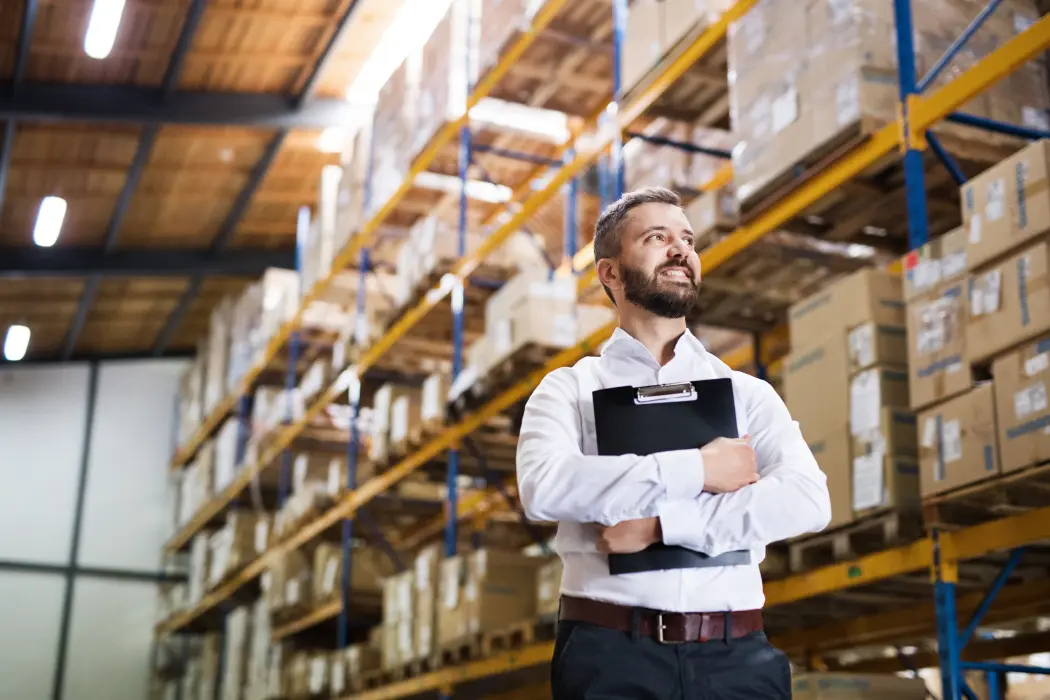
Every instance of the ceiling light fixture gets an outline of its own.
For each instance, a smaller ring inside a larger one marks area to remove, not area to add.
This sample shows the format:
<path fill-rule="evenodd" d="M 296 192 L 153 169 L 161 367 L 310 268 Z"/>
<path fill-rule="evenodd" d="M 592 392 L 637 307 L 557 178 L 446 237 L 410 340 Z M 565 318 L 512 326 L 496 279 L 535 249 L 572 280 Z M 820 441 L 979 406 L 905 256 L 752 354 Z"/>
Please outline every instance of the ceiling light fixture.
<path fill-rule="evenodd" d="M 14 362 L 20 361 L 25 357 L 31 334 L 30 330 L 27 326 L 21 325 L 10 325 L 7 331 L 4 344 L 4 356 L 7 361 Z"/>
<path fill-rule="evenodd" d="M 95 0 L 92 9 L 84 41 L 84 49 L 87 55 L 96 59 L 106 58 L 112 50 L 123 12 L 125 0 Z"/>
<path fill-rule="evenodd" d="M 33 233 L 33 240 L 39 247 L 52 247 L 59 237 L 67 209 L 67 203 L 63 198 L 55 196 L 48 196 L 43 198 L 40 204 Z"/>

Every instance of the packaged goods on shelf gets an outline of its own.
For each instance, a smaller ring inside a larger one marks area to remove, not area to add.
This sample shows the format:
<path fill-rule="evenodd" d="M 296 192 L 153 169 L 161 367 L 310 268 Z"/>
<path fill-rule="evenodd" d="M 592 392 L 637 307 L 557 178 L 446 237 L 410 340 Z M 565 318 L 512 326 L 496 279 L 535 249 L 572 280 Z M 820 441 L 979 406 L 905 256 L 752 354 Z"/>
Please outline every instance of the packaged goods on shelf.
<path fill-rule="evenodd" d="M 384 669 L 396 668 L 415 659 L 414 646 L 414 633 L 415 597 L 413 587 L 414 571 L 411 569 L 389 577 L 383 580 L 382 653 L 382 664 Z"/>
<path fill-rule="evenodd" d="M 629 30 L 625 35 L 622 84 L 625 91 L 630 92 L 667 55 L 674 52 L 675 48 L 689 36 L 694 35 L 713 21 L 732 4 L 731 0 L 639 0 L 632 3 L 628 11 L 627 24 Z"/>
<path fill-rule="evenodd" d="M 342 573 L 343 551 L 341 545 L 325 542 L 321 542 L 314 551 L 313 592 L 313 602 L 316 607 L 339 599 L 342 589 Z M 381 579 L 388 569 L 378 558 L 379 553 L 374 550 L 363 548 L 353 548 L 350 571 L 350 587 L 354 596 L 374 594 L 378 596 L 382 592 Z"/>
<path fill-rule="evenodd" d="M 251 636 L 251 608 L 244 606 L 236 608 L 226 616 L 224 639 L 224 654 L 222 690 L 221 700 L 243 700 L 244 687 L 247 677 Z"/>
<path fill-rule="evenodd" d="M 771 0 L 760 3 L 730 27 L 728 42 L 731 120 L 742 141 L 733 152 L 734 178 L 741 201 L 747 205 L 790 175 L 797 164 L 812 164 L 836 148 L 896 120 L 898 97 L 894 5 L 880 0 L 818 0 L 802 10 L 791 0 Z M 1050 106 L 1043 62 L 1037 61 L 1021 70 L 1017 79 L 998 83 L 962 107 L 966 113 L 1017 123 L 1045 123 L 1046 108 Z M 924 75 L 971 22 L 978 8 L 966 0 L 937 0 L 913 6 L 917 75 Z M 930 89 L 941 87 L 1023 29 L 1023 18 L 1040 16 L 1033 3 L 1017 1 L 1004 6 L 968 41 L 947 70 L 943 71 Z M 953 153 L 984 159 L 989 147 L 1017 141 L 949 123 L 933 126 Z"/>
<path fill-rule="evenodd" d="M 1002 472 L 1007 473 L 1050 461 L 1050 408 L 1047 396 L 1047 386 L 1050 382 L 1050 334 L 1023 346 L 996 359 L 992 368 L 998 427 L 999 452 Z"/>
<path fill-rule="evenodd" d="M 240 426 L 237 417 L 229 417 L 222 424 L 213 441 L 214 447 L 213 476 L 212 493 L 219 493 L 231 483 L 235 476 L 238 465 L 238 441 Z"/>
<path fill-rule="evenodd" d="M 422 50 L 422 71 L 419 95 L 418 122 L 411 148 L 411 155 L 416 156 L 446 123 L 458 119 L 466 110 L 469 87 L 476 83 L 479 68 L 478 53 L 482 22 L 481 11 L 481 0 L 453 0 L 444 16 L 437 25 Z"/>
<path fill-rule="evenodd" d="M 485 330 L 491 346 L 491 364 L 497 364 L 523 346 L 532 342 L 541 346 L 567 347 L 575 344 L 577 336 L 576 327 L 576 280 L 571 276 L 549 278 L 546 270 L 522 272 L 512 278 L 487 300 L 485 310 Z"/>
<path fill-rule="evenodd" d="M 974 384 L 968 348 L 966 327 L 968 312 L 967 287 L 965 280 L 955 280 L 942 283 L 908 302 L 907 312 L 908 334 L 908 350 L 910 405 L 913 410 L 919 410 L 966 391 Z"/>
<path fill-rule="evenodd" d="M 357 643 L 350 645 L 344 650 L 334 652 L 331 659 L 330 674 L 330 689 L 333 695 L 347 694 L 351 688 L 350 681 L 354 679 L 381 668 L 381 658 L 379 649 L 375 648 L 368 644 Z"/>
<path fill-rule="evenodd" d="M 903 256 L 902 263 L 905 301 L 909 302 L 942 286 L 946 283 L 964 278 L 969 267 L 967 256 L 968 243 L 966 228 L 959 227 L 927 243 Z"/>
<path fill-rule="evenodd" d="M 424 659 L 432 657 L 437 649 L 438 593 L 443 553 L 443 544 L 439 542 L 428 545 L 420 550 L 415 559 L 413 585 L 415 599 L 414 606 L 413 654 L 415 658 Z"/>
<path fill-rule="evenodd" d="M 498 63 L 500 57 L 515 38 L 528 29 L 536 12 L 543 6 L 543 0 L 482 0 L 481 14 L 478 57 L 481 76 Z"/>
<path fill-rule="evenodd" d="M 268 516 L 251 510 L 241 509 L 231 511 L 227 514 L 225 525 L 211 536 L 209 563 L 209 582 L 211 587 L 218 585 L 223 579 L 237 571 L 263 553 L 267 544 L 266 533 Z"/>
<path fill-rule="evenodd" d="M 251 618 L 250 623 L 250 640 L 248 646 L 248 659 L 245 671 L 245 691 L 244 700 L 267 700 L 271 695 L 269 691 L 271 640 L 270 614 L 265 598 L 260 598 L 250 606 Z"/>
<path fill-rule="evenodd" d="M 390 429 L 389 438 L 392 454 L 399 457 L 405 455 L 408 451 L 409 429 L 421 423 L 422 395 L 422 388 L 408 388 L 392 401 L 390 413 Z"/>
<path fill-rule="evenodd" d="M 420 419 L 426 430 L 430 430 L 439 425 L 444 423 L 446 406 L 450 390 L 450 374 L 443 372 L 438 372 L 428 376 L 422 387 L 422 402 L 420 414 Z"/>
<path fill-rule="evenodd" d="M 735 229 L 739 221 L 738 203 L 731 186 L 723 186 L 702 193 L 686 206 L 684 210 L 695 236 L 695 247 L 700 250 L 717 241 L 721 235 Z"/>
<path fill-rule="evenodd" d="M 404 60 L 379 91 L 374 113 L 372 129 L 373 151 L 373 163 L 370 200 L 366 204 L 366 217 L 371 218 L 399 188 L 409 173 L 413 156 L 412 147 L 419 124 L 420 88 L 422 61 L 422 49 L 418 48 L 409 52 Z"/>
<path fill-rule="evenodd" d="M 188 678 L 186 692 L 186 697 L 190 700 L 212 700 L 218 696 L 217 691 L 219 685 L 221 664 L 222 644 L 221 634 L 209 633 L 203 636 L 201 655 L 194 665 L 193 672 L 186 673 Z"/>
<path fill-rule="evenodd" d="M 463 555 L 456 555 L 442 560 L 440 564 L 440 579 L 438 584 L 437 643 L 440 648 L 463 640 L 468 633 L 466 622 L 466 602 L 463 596 L 463 592 L 467 579 L 467 569 L 466 560 Z"/>
<path fill-rule="evenodd" d="M 207 347 L 207 337 L 198 342 L 196 353 L 193 360 L 180 377 L 178 396 L 178 445 L 186 444 L 205 418 L 205 375 L 208 356 Z"/>
<path fill-rule="evenodd" d="M 210 549 L 209 544 L 209 535 L 205 533 L 199 533 L 192 538 L 190 546 L 190 561 L 188 571 L 188 583 L 187 602 L 190 607 L 197 605 L 201 600 L 207 588 Z"/>
<path fill-rule="evenodd" d="M 788 407 L 826 475 L 832 503 L 832 527 L 846 524 L 878 507 L 906 508 L 916 503 L 918 488 L 914 478 L 916 454 L 899 449 L 887 450 L 897 424 L 887 420 L 886 408 L 907 411 L 909 399 L 902 284 L 899 276 L 867 268 L 845 278 L 790 308 L 789 321 L 792 351 L 785 361 L 783 386 Z"/>
<path fill-rule="evenodd" d="M 322 652 L 310 651 L 299 651 L 291 654 L 286 671 L 287 675 L 287 696 L 291 698 L 306 698 L 318 696 L 327 696 L 329 685 L 329 655 Z"/>
<path fill-rule="evenodd" d="M 232 314 L 234 310 L 234 298 L 228 297 L 220 301 L 212 311 L 209 322 L 209 335 L 206 343 L 207 359 L 205 371 L 204 406 L 204 413 L 209 414 L 228 393 L 227 381 L 230 356 Z"/>
<path fill-rule="evenodd" d="M 467 634 L 482 634 L 502 630 L 510 625 L 535 619 L 537 599 L 536 589 L 538 568 L 547 562 L 546 558 L 525 556 L 517 552 L 483 548 L 466 554 L 466 579 L 463 587 L 464 611 Z"/>
<path fill-rule="evenodd" d="M 302 278 L 302 290 L 304 294 L 331 271 L 332 260 L 346 242 L 350 232 L 339 231 L 338 206 L 344 169 L 335 165 L 327 165 L 322 168 L 320 176 L 316 211 L 309 223 L 305 238 L 302 242 L 299 267 Z"/>
<path fill-rule="evenodd" d="M 815 673 L 807 673 L 792 676 L 792 697 L 798 700 L 925 700 L 928 696 L 925 681 L 920 678 L 906 678 L 889 674 Z"/>
<path fill-rule="evenodd" d="M 984 363 L 994 356 L 1028 341 L 1050 330 L 1050 239 L 1035 244 L 999 262 L 977 269 L 970 274 L 968 281 L 967 347 L 971 361 L 976 364 Z"/>
<path fill-rule="evenodd" d="M 952 490 L 1000 473 L 999 449 L 997 435 L 993 382 L 981 382 L 968 391 L 934 407 L 921 412 L 918 417 L 920 457 L 920 480 L 923 497 Z"/>
<path fill-rule="evenodd" d="M 176 527 L 180 528 L 192 519 L 203 505 L 213 497 L 214 473 L 214 442 L 208 441 L 202 445 L 193 459 L 182 472 L 179 484 L 179 498 L 177 508 Z"/>
<path fill-rule="evenodd" d="M 555 557 L 537 569 L 537 615 L 541 617 L 557 615 L 560 603 L 560 590 L 562 574 L 562 563 L 560 558 Z"/>
<path fill-rule="evenodd" d="M 307 554 L 300 550 L 291 550 L 276 558 L 267 572 L 267 598 L 269 608 L 274 617 L 292 617 L 309 609 L 312 604 L 312 581 L 313 563 Z"/>

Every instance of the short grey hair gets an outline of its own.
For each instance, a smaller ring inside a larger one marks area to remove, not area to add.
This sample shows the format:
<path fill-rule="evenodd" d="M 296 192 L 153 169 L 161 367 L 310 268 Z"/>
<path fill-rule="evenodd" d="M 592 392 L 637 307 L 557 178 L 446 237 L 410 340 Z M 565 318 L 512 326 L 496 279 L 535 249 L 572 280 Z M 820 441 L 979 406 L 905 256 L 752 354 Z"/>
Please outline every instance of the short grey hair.
<path fill-rule="evenodd" d="M 661 187 L 647 187 L 626 193 L 605 208 L 596 222 L 593 243 L 594 257 L 595 263 L 604 258 L 617 258 L 620 253 L 623 226 L 631 210 L 646 203 L 660 203 L 681 207 L 681 199 L 674 191 Z M 612 299 L 611 291 L 603 285 L 607 295 Z"/>

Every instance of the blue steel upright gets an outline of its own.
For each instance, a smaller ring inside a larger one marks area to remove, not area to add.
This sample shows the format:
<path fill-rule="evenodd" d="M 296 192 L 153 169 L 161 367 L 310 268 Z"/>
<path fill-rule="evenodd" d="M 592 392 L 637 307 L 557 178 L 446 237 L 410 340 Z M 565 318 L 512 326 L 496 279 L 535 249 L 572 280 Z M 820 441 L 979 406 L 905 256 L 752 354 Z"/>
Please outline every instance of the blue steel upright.
<path fill-rule="evenodd" d="M 615 185 L 612 201 L 622 196 L 626 189 L 622 133 L 619 123 L 619 106 L 623 96 L 622 76 L 623 58 L 623 51 L 628 15 L 627 0 L 612 0 L 613 20 L 613 100 L 616 106 L 613 122 L 614 134 L 612 145 L 612 153 L 611 164 L 614 169 Z"/>
<path fill-rule="evenodd" d="M 898 61 L 899 94 L 905 127 L 906 149 L 903 160 L 909 231 L 909 248 L 915 250 L 928 241 L 928 223 L 923 158 L 922 152 L 914 148 L 908 137 L 910 132 L 908 103 L 910 96 L 918 93 L 915 62 L 914 34 L 911 7 L 911 0 L 894 0 Z"/>

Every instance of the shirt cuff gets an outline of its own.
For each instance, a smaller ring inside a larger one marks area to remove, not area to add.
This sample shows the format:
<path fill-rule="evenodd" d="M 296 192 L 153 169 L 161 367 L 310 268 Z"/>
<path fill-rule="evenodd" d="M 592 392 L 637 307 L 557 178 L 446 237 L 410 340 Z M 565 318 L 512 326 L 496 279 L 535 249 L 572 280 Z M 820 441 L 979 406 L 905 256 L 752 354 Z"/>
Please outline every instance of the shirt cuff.
<path fill-rule="evenodd" d="M 680 546 L 700 551 L 702 537 L 696 515 L 698 505 L 694 499 L 688 500 L 669 500 L 661 502 L 658 508 L 658 516 L 662 533 L 662 542 L 669 546 Z"/>
<path fill-rule="evenodd" d="M 658 453 L 654 455 L 657 462 L 660 479 L 666 490 L 666 497 L 671 500 L 695 498 L 703 492 L 705 480 L 703 458 L 699 449 L 685 449 Z"/>

